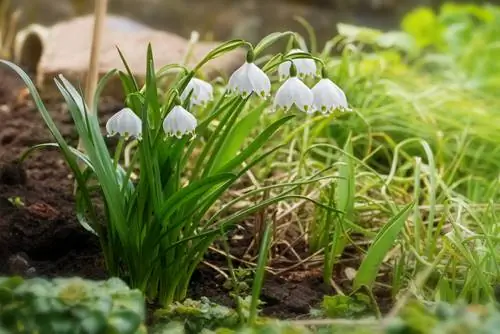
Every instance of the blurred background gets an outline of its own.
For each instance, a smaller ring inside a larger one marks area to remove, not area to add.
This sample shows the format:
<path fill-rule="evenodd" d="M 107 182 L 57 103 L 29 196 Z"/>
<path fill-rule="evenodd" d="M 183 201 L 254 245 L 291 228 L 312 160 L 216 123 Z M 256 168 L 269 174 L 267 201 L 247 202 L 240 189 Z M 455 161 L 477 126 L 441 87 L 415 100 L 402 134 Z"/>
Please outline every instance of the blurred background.
<path fill-rule="evenodd" d="M 301 28 L 294 20 L 295 15 L 306 19 L 315 29 L 320 42 L 330 39 L 335 32 L 335 24 L 339 22 L 349 23 L 386 29 L 397 28 L 402 15 L 413 8 L 423 6 L 439 7 L 444 1 L 438 0 L 109 0 L 109 13 L 120 15 L 146 24 L 154 28 L 165 30 L 189 37 L 191 30 L 198 30 L 204 39 L 224 40 L 230 38 L 245 38 L 253 43 L 270 32 L 284 30 L 296 30 Z M 10 0 L 12 6 L 22 9 L 23 13 L 20 24 L 20 28 L 32 23 L 51 24 L 61 20 L 92 12 L 94 0 Z"/>

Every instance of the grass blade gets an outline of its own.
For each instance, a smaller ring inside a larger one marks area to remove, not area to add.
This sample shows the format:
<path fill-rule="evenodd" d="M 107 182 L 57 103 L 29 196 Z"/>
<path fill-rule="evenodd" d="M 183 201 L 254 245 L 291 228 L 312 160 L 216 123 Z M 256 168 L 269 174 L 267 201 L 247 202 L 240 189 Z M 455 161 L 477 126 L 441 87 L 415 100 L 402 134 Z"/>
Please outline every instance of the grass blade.
<path fill-rule="evenodd" d="M 407 205 L 388 222 L 385 225 L 379 232 L 375 238 L 359 268 L 353 283 L 353 288 L 356 290 L 364 286 L 369 288 L 373 285 L 381 265 L 384 258 L 395 242 L 397 236 L 403 227 L 408 217 L 411 210 L 415 204 L 413 202 Z"/>

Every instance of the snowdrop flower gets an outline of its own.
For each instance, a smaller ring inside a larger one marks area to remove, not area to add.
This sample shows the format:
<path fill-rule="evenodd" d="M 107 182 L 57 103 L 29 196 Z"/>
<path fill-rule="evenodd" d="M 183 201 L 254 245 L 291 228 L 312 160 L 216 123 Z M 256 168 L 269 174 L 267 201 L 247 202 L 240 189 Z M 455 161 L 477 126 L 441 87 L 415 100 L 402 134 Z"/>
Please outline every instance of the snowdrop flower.
<path fill-rule="evenodd" d="M 107 121 L 106 125 L 106 129 L 109 136 L 113 136 L 117 133 L 124 137 L 128 137 L 130 136 L 138 138 L 141 136 L 142 130 L 142 122 L 140 118 L 129 108 L 123 108 L 115 114 Z"/>
<path fill-rule="evenodd" d="M 345 94 L 340 87 L 339 87 L 333 82 L 330 79 L 326 78 L 326 74 L 323 70 L 323 77 L 312 89 L 314 97 L 314 101 L 313 103 L 314 109 L 323 113 L 331 113 L 335 111 L 335 110 L 348 111 L 350 110 L 348 106 L 347 99 Z"/>
<path fill-rule="evenodd" d="M 301 111 L 309 113 L 314 112 L 313 105 L 313 93 L 297 76 L 295 65 L 292 63 L 290 70 L 290 78 L 286 80 L 276 93 L 274 104 L 274 111 L 280 109 L 286 111 L 290 109 L 295 104 Z"/>
<path fill-rule="evenodd" d="M 280 80 L 284 80 L 290 76 L 290 71 L 291 61 L 296 66 L 297 72 L 299 77 L 303 79 L 308 76 L 315 76 L 317 72 L 316 64 L 314 60 L 309 58 L 298 58 L 293 60 L 281 63 L 278 68 L 278 72 Z M 293 49 L 287 53 L 290 55 L 298 53 L 303 53 L 304 51 L 297 49 Z"/>
<path fill-rule="evenodd" d="M 168 113 L 163 122 L 163 128 L 165 132 L 168 136 L 175 136 L 180 139 L 183 135 L 188 134 L 194 135 L 195 130 L 197 125 L 197 121 L 195 117 L 180 105 L 175 105 L 172 110 Z"/>
<path fill-rule="evenodd" d="M 213 88 L 211 84 L 205 81 L 196 78 L 192 78 L 186 86 L 180 97 L 182 100 L 186 100 L 191 93 L 190 104 L 193 105 L 199 105 L 203 106 L 204 105 L 213 99 Z"/>
<path fill-rule="evenodd" d="M 261 97 L 264 98 L 270 95 L 271 85 L 270 79 L 268 77 L 258 66 L 253 63 L 253 51 L 248 51 L 247 58 L 245 63 L 231 75 L 228 83 L 228 87 L 231 92 L 246 96 L 252 93 L 255 93 Z"/>

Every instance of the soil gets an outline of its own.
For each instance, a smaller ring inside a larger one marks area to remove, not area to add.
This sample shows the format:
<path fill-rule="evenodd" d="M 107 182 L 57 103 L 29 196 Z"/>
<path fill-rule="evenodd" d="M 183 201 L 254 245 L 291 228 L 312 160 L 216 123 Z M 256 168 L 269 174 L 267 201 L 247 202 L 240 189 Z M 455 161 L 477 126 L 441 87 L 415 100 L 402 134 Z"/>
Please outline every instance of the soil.
<path fill-rule="evenodd" d="M 73 180 L 58 150 L 45 149 L 35 152 L 21 165 L 17 160 L 22 152 L 30 146 L 51 141 L 52 137 L 27 92 L 23 83 L 8 69 L 1 67 L 0 72 L 0 170 L 0 275 L 13 275 L 51 277 L 62 277 L 79 276 L 90 279 L 103 279 L 107 277 L 97 239 L 81 227 L 75 217 L 72 189 Z M 321 288 L 320 274 L 311 276 L 303 275 L 301 279 L 287 279 L 283 277 L 266 276 L 261 298 L 265 303 L 262 313 L 280 318 L 294 318 L 307 315 L 312 307 L 318 305 L 326 291 Z M 196 299 L 205 296 L 216 302 L 232 307 L 232 301 L 227 290 L 222 287 L 224 281 L 221 275 L 208 266 L 202 265 L 195 273 L 191 284 L 189 297 Z M 76 136 L 69 113 L 61 99 L 43 94 L 45 104 L 61 132 L 72 144 L 76 146 Z M 100 102 L 100 113 L 103 125 L 109 116 L 121 108 L 123 104 L 111 98 L 103 98 Z M 214 254 L 208 254 L 207 258 L 211 263 L 224 262 Z"/>

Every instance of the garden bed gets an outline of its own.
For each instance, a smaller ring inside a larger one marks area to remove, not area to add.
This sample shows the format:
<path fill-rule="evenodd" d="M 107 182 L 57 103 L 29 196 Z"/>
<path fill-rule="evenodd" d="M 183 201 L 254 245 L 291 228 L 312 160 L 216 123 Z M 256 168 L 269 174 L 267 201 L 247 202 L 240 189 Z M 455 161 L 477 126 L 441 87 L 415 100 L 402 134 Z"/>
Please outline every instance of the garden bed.
<path fill-rule="evenodd" d="M 105 279 L 107 276 L 97 238 L 83 229 L 76 220 L 72 190 L 73 181 L 59 151 L 46 149 L 33 153 L 21 167 L 15 161 L 23 151 L 33 145 L 51 141 L 51 136 L 38 112 L 19 79 L 6 69 L 1 69 L 2 83 L 0 87 L 0 163 L 0 259 L 0 276 L 19 274 L 23 276 L 62 277 L 78 276 L 91 279 Z M 280 277 L 268 275 L 262 291 L 263 314 L 283 318 L 295 318 L 307 315 L 312 307 L 318 306 L 324 295 L 332 293 L 321 284 L 321 271 L 317 268 L 309 268 Z M 202 264 L 195 273 L 190 289 L 189 297 L 196 299 L 205 296 L 216 302 L 230 306 L 234 305 L 228 291 L 223 288 L 224 277 L 211 267 Z M 73 128 L 71 118 L 62 100 L 45 95 L 44 100 L 62 134 L 76 147 L 76 132 Z M 103 98 L 100 104 L 101 126 L 114 113 L 122 107 L 121 103 L 111 98 Z M 216 267 L 228 267 L 224 257 L 211 252 L 205 259 Z M 232 243 L 234 253 L 238 254 L 238 249 L 247 248 L 252 238 L 249 232 L 248 238 L 243 238 L 237 243 Z M 390 306 L 386 293 L 382 291 L 382 310 Z M 338 270 L 339 284 L 342 284 L 342 270 Z"/>

